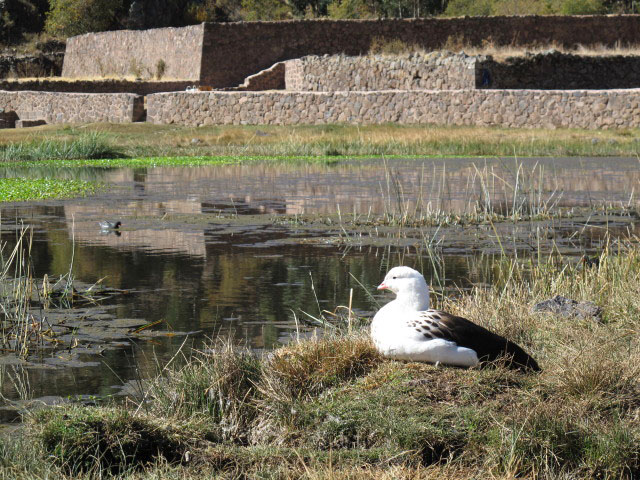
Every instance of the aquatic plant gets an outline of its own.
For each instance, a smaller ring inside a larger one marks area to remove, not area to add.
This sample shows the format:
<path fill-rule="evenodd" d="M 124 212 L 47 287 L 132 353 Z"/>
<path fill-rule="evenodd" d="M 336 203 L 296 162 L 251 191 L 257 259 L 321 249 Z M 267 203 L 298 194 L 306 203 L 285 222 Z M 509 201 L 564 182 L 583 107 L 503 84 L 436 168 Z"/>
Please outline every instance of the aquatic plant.
<path fill-rule="evenodd" d="M 0 178 L 0 202 L 9 202 L 37 200 L 55 198 L 66 198 L 83 196 L 95 193 L 101 186 L 96 182 L 91 182 L 80 180 L 48 178 L 23 178 Z"/>
<path fill-rule="evenodd" d="M 5 244 L 0 245 L 0 256 L 2 263 L 0 273 L 0 285 L 2 290 L 0 294 L 0 306 L 2 317 L 0 336 L 3 350 L 16 352 L 18 356 L 27 356 L 32 343 L 42 342 L 42 324 L 34 323 L 29 310 L 34 287 L 31 260 L 31 249 L 33 238 L 32 230 L 23 227 L 18 234 L 16 244 L 6 257 Z"/>
<path fill-rule="evenodd" d="M 70 349 L 74 347 L 73 341 L 64 343 L 57 338 L 70 331 L 63 327 L 52 325 L 48 320 L 44 311 L 48 309 L 68 309 L 74 306 L 86 306 L 119 293 L 116 289 L 98 288 L 97 284 L 87 286 L 77 283 L 72 273 L 74 261 L 71 261 L 68 272 L 55 278 L 45 275 L 40 279 L 34 277 L 31 253 L 33 238 L 33 228 L 23 226 L 16 232 L 15 245 L 8 249 L 6 240 L 0 244 L 0 346 L 4 352 L 10 352 L 23 359 L 27 358 L 35 352 L 45 349 L 66 348 Z"/>
<path fill-rule="evenodd" d="M 344 243 L 357 244 L 362 235 L 358 236 L 352 231 L 354 226 L 373 227 L 387 226 L 398 227 L 398 236 L 404 236 L 403 229 L 418 229 L 422 227 L 433 227 L 442 228 L 455 225 L 478 225 L 509 221 L 514 222 L 547 220 L 573 217 L 584 213 L 584 209 L 561 206 L 562 190 L 556 185 L 549 189 L 548 172 L 537 162 L 530 166 L 517 158 L 513 158 L 513 167 L 504 166 L 508 176 L 499 176 L 493 167 L 485 166 L 479 169 L 475 163 L 467 175 L 465 191 L 466 204 L 462 204 L 454 211 L 445 205 L 451 198 L 451 187 L 446 179 L 446 163 L 438 173 L 435 163 L 429 173 L 423 163 L 416 184 L 402 178 L 397 170 L 385 163 L 385 182 L 380 185 L 380 194 L 383 200 L 384 213 L 360 212 L 342 213 L 338 204 L 336 215 Z M 632 215 L 636 203 L 632 194 L 625 205 L 592 204 L 589 211 L 615 212 L 619 214 Z M 328 223 L 332 217 L 315 221 Z M 369 236 L 374 233 L 369 229 Z"/>

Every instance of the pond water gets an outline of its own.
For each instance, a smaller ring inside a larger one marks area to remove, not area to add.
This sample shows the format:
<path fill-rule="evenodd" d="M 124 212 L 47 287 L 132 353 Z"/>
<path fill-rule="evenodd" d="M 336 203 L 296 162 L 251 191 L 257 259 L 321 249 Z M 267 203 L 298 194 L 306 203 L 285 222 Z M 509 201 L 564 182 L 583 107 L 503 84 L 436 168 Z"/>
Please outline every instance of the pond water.
<path fill-rule="evenodd" d="M 4 170 L 0 175 L 51 175 L 98 180 L 110 186 L 96 196 L 73 200 L 3 204 L 1 232 L 6 251 L 11 249 L 22 224 L 33 228 L 32 259 L 36 277 L 63 275 L 71 270 L 75 280 L 125 290 L 121 294 L 75 311 L 77 323 L 89 319 L 103 326 L 119 321 L 121 328 L 108 335 L 79 331 L 71 349 L 47 349 L 23 361 L 10 354 L 0 357 L 6 372 L 0 391 L 9 398 L 17 398 L 16 382 L 28 384 L 33 396 L 47 403 L 74 395 L 101 396 L 119 394 L 123 386 L 153 375 L 181 348 L 186 355 L 208 338 L 224 336 L 257 349 L 268 349 L 289 340 L 298 327 L 294 319 L 349 304 L 349 289 L 353 288 L 353 307 L 361 314 L 371 313 L 391 297 L 378 296 L 375 289 L 389 267 L 402 262 L 419 268 L 432 283 L 463 288 L 490 280 L 478 265 L 489 264 L 504 242 L 513 254 L 528 254 L 541 238 L 552 239 L 556 249 L 572 255 L 598 252 L 605 230 L 616 235 L 638 234 L 636 217 L 599 215 L 600 205 L 623 207 L 636 204 L 635 195 L 640 189 L 639 160 L 622 158 L 574 159 L 439 159 L 342 162 L 334 165 L 279 165 L 269 164 L 133 169 Z M 502 209 L 525 200 L 540 205 L 591 207 L 592 213 L 570 219 L 498 225 L 508 242 L 498 240 L 492 227 L 421 228 L 408 233 L 394 228 L 352 237 L 335 221 L 336 217 L 364 218 L 399 211 L 449 211 L 464 213 L 480 203 Z M 424 239 L 437 246 L 445 262 L 441 269 L 434 272 Z M 123 221 L 121 233 L 101 231 L 97 221 L 106 219 Z M 334 218 L 320 227 L 297 220 L 304 218 Z M 39 311 L 39 315 L 55 319 L 60 312 Z M 133 334 L 140 325 L 156 322 L 155 326 Z M 16 415 L 5 409 L 0 417 L 7 421 Z"/>

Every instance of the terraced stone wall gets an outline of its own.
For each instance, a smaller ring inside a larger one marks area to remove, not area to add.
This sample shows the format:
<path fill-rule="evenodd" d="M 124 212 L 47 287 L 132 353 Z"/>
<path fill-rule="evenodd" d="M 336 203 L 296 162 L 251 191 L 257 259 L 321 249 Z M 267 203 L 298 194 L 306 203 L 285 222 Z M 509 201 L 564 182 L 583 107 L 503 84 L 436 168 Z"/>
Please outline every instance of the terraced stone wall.
<path fill-rule="evenodd" d="M 477 68 L 477 84 L 479 88 L 510 89 L 605 89 L 640 88 L 640 56 L 617 55 L 613 56 L 592 56 L 565 54 L 552 50 L 545 53 L 508 58 L 499 62 L 488 59 L 479 60 Z M 482 86 L 481 72 L 484 68 L 490 73 L 491 82 L 487 85 Z"/>
<path fill-rule="evenodd" d="M 593 89 L 640 88 L 640 56 L 595 56 L 566 54 L 553 50 L 543 53 L 512 57 L 498 61 L 486 56 L 471 56 L 444 51 L 407 54 L 394 56 L 374 55 L 354 57 L 342 55 L 308 56 L 284 62 L 286 66 L 285 81 L 287 90 L 298 91 L 365 91 L 395 89 L 402 90 L 450 90 L 475 88 L 496 89 Z"/>
<path fill-rule="evenodd" d="M 103 80 L 76 80 L 68 81 L 56 79 L 37 79 L 33 80 L 0 80 L 0 90 L 15 91 L 27 90 L 32 91 L 65 92 L 88 93 L 134 93 L 140 95 L 144 95 L 161 92 L 185 90 L 188 86 L 193 85 L 194 81 L 169 81 L 163 82 L 151 81 L 147 82 L 143 81 L 138 82 L 132 81 L 111 79 Z"/>
<path fill-rule="evenodd" d="M 353 57 L 341 55 L 308 56 L 286 62 L 285 81 L 287 91 L 363 91 L 386 90 L 450 90 L 476 88 L 476 64 L 486 57 L 475 57 L 447 52 L 432 52 L 427 54 L 423 53 L 408 54 L 395 56 L 373 55 Z"/>
<path fill-rule="evenodd" d="M 179 28 L 165 28 L 136 31 L 128 30 L 86 34 L 69 38 L 66 44 L 62 76 L 70 78 L 101 78 L 107 76 L 125 77 L 131 76 L 149 79 L 157 77 L 160 61 L 164 62 L 164 70 L 162 78 L 169 80 L 187 80 L 196 81 L 200 78 L 204 24 Z"/>
<path fill-rule="evenodd" d="M 390 122 L 406 124 L 476 125 L 515 127 L 571 127 L 591 129 L 640 126 L 640 89 L 599 91 L 509 90 L 388 91 L 362 92 L 295 92 L 281 91 L 259 92 L 230 92 L 160 93 L 147 96 L 147 121 L 159 124 L 207 125 L 214 124 L 326 124 L 330 123 L 375 124 Z"/>
<path fill-rule="evenodd" d="M 18 120 L 43 120 L 47 123 L 85 123 L 96 122 L 129 123 L 143 119 L 144 115 L 144 98 L 138 95 L 127 93 L 93 94 L 49 92 L 21 91 L 16 92 L 0 91 L 0 108 L 7 112 L 15 112 Z"/>
<path fill-rule="evenodd" d="M 427 50 L 439 49 L 452 40 L 461 44 L 481 45 L 488 40 L 494 45 L 543 45 L 553 43 L 563 46 L 590 45 L 640 44 L 640 15 L 609 16 L 598 15 L 594 16 L 529 16 L 356 20 L 301 20 L 278 22 L 205 23 L 200 79 L 202 84 L 217 87 L 229 87 L 238 85 L 248 76 L 265 69 L 278 62 L 310 55 L 338 54 L 357 55 L 367 53 L 374 39 L 400 40 L 410 45 L 418 45 Z"/>
<path fill-rule="evenodd" d="M 247 77 L 270 67 L 278 62 L 310 55 L 338 54 L 359 55 L 369 52 L 373 39 L 398 40 L 430 50 L 439 49 L 449 42 L 478 45 L 488 41 L 495 45 L 536 45 L 554 43 L 562 46 L 591 45 L 640 44 L 640 15 L 597 16 L 531 16 L 358 20 L 298 20 L 279 22 L 254 22 L 210 23 L 180 28 L 168 28 L 139 31 L 120 31 L 81 35 L 68 39 L 62 75 L 68 77 L 98 77 L 106 75 L 126 76 L 138 71 L 143 78 L 155 75 L 157 62 L 162 59 L 166 65 L 165 79 L 199 80 L 202 85 L 216 87 L 235 87 Z"/>

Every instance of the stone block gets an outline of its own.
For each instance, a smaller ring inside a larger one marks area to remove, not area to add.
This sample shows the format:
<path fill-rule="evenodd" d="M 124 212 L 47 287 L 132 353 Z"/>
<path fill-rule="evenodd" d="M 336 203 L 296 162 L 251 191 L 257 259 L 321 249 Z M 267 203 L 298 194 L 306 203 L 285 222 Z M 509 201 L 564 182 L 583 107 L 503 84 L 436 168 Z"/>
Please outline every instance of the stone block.
<path fill-rule="evenodd" d="M 46 121 L 42 119 L 38 119 L 36 120 L 17 120 L 15 123 L 15 127 L 18 128 L 25 128 L 38 126 L 42 125 L 46 125 Z"/>

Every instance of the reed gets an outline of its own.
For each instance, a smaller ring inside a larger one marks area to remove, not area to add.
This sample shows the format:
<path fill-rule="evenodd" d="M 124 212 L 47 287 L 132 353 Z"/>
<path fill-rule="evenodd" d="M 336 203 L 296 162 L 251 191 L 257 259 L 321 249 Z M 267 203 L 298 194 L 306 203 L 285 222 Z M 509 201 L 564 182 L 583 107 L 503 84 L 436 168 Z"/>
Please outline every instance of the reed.
<path fill-rule="evenodd" d="M 0 306 L 2 317 L 2 327 L 0 331 L 0 339 L 3 350 L 15 352 L 19 356 L 26 357 L 32 345 L 43 341 L 41 324 L 33 321 L 33 317 L 30 311 L 32 297 L 34 293 L 34 286 L 33 271 L 31 261 L 31 250 L 33 237 L 32 230 L 22 227 L 17 234 L 17 240 L 15 246 L 10 252 L 6 252 L 6 243 L 0 244 L 0 294 L 2 299 Z"/>
<path fill-rule="evenodd" d="M 35 277 L 31 254 L 33 241 L 33 229 L 23 225 L 16 233 L 15 244 L 9 249 L 7 240 L 0 240 L 0 347 L 5 352 L 10 352 L 21 358 L 25 359 L 46 347 L 72 347 L 68 345 L 62 345 L 57 337 L 60 335 L 47 320 L 46 309 L 69 309 L 78 304 L 96 303 L 95 286 L 81 287 L 76 285 L 73 273 L 73 259 L 70 263 L 68 272 L 55 278 L 45 275 L 41 278 Z"/>
<path fill-rule="evenodd" d="M 122 156 L 121 152 L 106 141 L 104 135 L 98 132 L 91 132 L 81 135 L 70 141 L 52 138 L 46 138 L 39 140 L 32 140 L 7 144 L 0 148 L 0 161 L 10 162 L 50 160 L 89 159 L 116 158 Z"/>
<path fill-rule="evenodd" d="M 539 164 L 528 165 L 514 157 L 512 168 L 506 168 L 507 176 L 499 175 L 494 167 L 485 165 L 480 167 L 473 163 L 473 169 L 468 173 L 464 190 L 452 196 L 452 186 L 446 181 L 446 163 L 439 172 L 434 164 L 430 172 L 423 164 L 415 184 L 402 179 L 400 174 L 392 167 L 385 163 L 385 182 L 380 184 L 380 194 L 383 200 L 383 214 L 377 215 L 367 212 L 354 211 L 351 216 L 338 213 L 338 220 L 347 243 L 353 243 L 353 235 L 347 233 L 347 226 L 395 226 L 401 231 L 405 228 L 433 227 L 442 228 L 454 225 L 470 225 L 545 220 L 571 217 L 577 213 L 585 213 L 578 209 L 562 207 L 563 192 L 556 184 L 549 188 L 551 175 Z M 631 195 L 626 205 L 591 205 L 592 211 L 623 211 L 631 212 L 638 202 Z M 451 207 L 451 202 L 456 202 L 456 207 Z"/>

